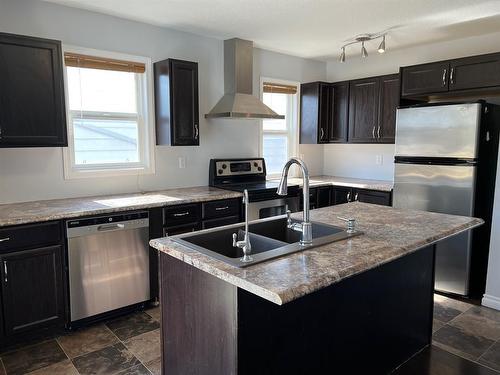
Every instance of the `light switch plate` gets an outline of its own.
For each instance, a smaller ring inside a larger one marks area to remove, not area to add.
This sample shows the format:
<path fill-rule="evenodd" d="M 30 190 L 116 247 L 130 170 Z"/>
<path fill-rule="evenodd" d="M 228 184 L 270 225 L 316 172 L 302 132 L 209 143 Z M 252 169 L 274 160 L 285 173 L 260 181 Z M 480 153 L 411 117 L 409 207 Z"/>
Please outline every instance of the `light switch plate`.
<path fill-rule="evenodd" d="M 186 158 L 185 156 L 182 156 L 178 157 L 178 166 L 181 170 L 182 169 L 186 168 Z"/>

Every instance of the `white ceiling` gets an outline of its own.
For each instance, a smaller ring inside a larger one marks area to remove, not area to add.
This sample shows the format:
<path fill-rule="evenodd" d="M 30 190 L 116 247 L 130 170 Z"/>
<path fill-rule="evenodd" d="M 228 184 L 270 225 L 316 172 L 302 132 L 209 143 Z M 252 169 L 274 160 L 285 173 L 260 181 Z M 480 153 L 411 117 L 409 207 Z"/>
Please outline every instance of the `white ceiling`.
<path fill-rule="evenodd" d="M 270 0 L 65 0 L 45 0 L 51 2 L 90 10 L 120 17 L 221 39 L 236 37 L 253 40 L 258 47 L 303 57 L 325 60 L 337 57 L 344 41 L 362 33 L 372 33 L 392 28 L 387 38 L 387 49 L 403 48 L 415 45 L 455 39 L 500 31 L 500 0 Z M 370 53 L 376 49 L 378 42 L 367 43 L 367 48 Z M 357 46 L 348 49 L 347 54 L 360 54 Z"/>

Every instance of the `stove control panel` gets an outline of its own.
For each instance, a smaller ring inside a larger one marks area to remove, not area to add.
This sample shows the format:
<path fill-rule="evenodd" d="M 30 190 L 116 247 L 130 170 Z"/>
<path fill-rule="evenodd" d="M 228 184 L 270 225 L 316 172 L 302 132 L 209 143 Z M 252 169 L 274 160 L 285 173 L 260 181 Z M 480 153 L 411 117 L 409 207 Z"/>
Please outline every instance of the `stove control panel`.
<path fill-rule="evenodd" d="M 263 159 L 250 159 L 246 160 L 240 159 L 242 160 L 219 160 L 215 162 L 215 166 L 216 172 L 217 177 L 231 176 L 242 175 L 255 175 L 262 174 L 264 170 Z"/>

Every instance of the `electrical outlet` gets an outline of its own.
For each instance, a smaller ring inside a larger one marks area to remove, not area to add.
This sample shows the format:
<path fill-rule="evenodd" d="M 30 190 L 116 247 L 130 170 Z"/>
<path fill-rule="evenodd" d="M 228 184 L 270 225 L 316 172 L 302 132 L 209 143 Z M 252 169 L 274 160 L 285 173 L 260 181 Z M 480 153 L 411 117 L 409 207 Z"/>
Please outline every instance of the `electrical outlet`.
<path fill-rule="evenodd" d="M 186 156 L 181 156 L 179 157 L 178 158 L 178 166 L 181 170 L 182 169 L 186 168 Z"/>
<path fill-rule="evenodd" d="M 383 165 L 383 155 L 376 155 L 376 157 L 375 161 L 376 165 Z"/>

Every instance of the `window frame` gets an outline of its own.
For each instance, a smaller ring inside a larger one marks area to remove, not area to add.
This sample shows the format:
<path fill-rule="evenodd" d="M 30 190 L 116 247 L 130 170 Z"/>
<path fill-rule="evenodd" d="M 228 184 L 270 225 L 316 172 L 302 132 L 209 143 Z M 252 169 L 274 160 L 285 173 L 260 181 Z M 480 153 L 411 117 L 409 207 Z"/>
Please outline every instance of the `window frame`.
<path fill-rule="evenodd" d="M 299 104 L 300 92 L 300 82 L 280 79 L 261 76 L 259 85 L 260 99 L 263 100 L 263 86 L 264 82 L 270 82 L 278 84 L 291 85 L 296 86 L 297 90 L 296 94 L 290 98 L 292 104 L 290 109 L 287 107 L 287 113 L 284 118 L 287 122 L 287 131 L 275 130 L 270 130 L 264 131 L 263 125 L 264 119 L 260 121 L 259 146 L 259 153 L 260 157 L 263 157 L 263 138 L 265 134 L 274 134 L 287 135 L 288 153 L 287 158 L 296 157 L 299 151 L 299 128 L 300 108 Z M 267 173 L 267 179 L 280 178 L 280 172 L 275 173 Z M 298 174 L 297 168 L 291 168 L 289 174 L 290 177 L 296 177 Z"/>
<path fill-rule="evenodd" d="M 137 117 L 125 114 L 85 111 L 83 117 L 101 119 L 137 119 L 138 129 L 138 149 L 140 161 L 128 163 L 113 163 L 91 164 L 87 166 L 76 166 L 75 161 L 73 118 L 75 112 L 82 113 L 79 111 L 71 111 L 69 105 L 69 93 L 67 71 L 66 64 L 63 69 L 64 77 L 66 110 L 67 114 L 68 147 L 63 148 L 64 179 L 74 179 L 119 176 L 135 176 L 155 173 L 155 144 L 153 79 L 152 75 L 153 67 L 151 58 L 147 57 L 124 54 L 116 52 L 92 49 L 68 45 L 63 45 L 62 53 L 67 52 L 141 63 L 145 64 L 146 69 L 142 77 L 137 72 L 135 76 L 137 91 Z"/>

